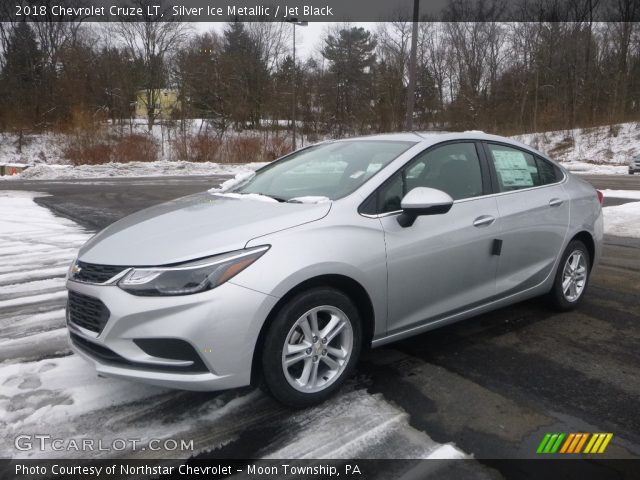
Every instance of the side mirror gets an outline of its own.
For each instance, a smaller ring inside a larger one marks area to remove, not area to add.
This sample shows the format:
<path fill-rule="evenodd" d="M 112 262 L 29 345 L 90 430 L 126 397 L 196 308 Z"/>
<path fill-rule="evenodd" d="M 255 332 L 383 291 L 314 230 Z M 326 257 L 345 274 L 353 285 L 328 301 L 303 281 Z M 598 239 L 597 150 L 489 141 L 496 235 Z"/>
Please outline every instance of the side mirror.
<path fill-rule="evenodd" d="M 399 224 L 405 228 L 411 226 L 419 215 L 434 215 L 447 213 L 451 208 L 453 204 L 453 199 L 446 192 L 436 189 L 424 187 L 416 187 L 406 194 L 401 202 L 402 214 L 397 217 Z"/>

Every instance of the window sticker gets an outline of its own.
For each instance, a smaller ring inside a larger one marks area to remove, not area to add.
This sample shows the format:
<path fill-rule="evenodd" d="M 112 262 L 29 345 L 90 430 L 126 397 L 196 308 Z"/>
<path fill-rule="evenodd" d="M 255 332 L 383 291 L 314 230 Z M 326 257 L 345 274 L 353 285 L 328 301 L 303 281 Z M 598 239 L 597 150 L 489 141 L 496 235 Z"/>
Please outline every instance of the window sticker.
<path fill-rule="evenodd" d="M 532 173 L 525 156 L 522 152 L 507 150 L 492 150 L 496 170 L 504 187 L 511 188 L 533 187 L 534 183 L 531 173 Z"/>

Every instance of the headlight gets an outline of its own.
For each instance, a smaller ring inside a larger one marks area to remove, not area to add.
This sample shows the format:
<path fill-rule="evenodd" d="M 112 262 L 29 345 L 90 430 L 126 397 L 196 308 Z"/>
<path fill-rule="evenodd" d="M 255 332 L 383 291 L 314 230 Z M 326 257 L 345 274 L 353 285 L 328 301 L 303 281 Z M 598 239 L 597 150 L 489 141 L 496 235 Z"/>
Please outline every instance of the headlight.
<path fill-rule="evenodd" d="M 212 289 L 231 279 L 258 259 L 268 250 L 270 246 L 261 246 L 248 249 L 236 251 L 170 267 L 152 267 L 132 268 L 118 283 L 119 287 L 132 294 L 142 296 L 156 296 L 185 295 L 197 293 Z"/>
<path fill-rule="evenodd" d="M 74 274 L 77 273 L 78 269 L 77 265 L 78 257 L 76 256 L 70 265 L 67 271 L 65 279 L 69 279 L 73 278 Z"/>

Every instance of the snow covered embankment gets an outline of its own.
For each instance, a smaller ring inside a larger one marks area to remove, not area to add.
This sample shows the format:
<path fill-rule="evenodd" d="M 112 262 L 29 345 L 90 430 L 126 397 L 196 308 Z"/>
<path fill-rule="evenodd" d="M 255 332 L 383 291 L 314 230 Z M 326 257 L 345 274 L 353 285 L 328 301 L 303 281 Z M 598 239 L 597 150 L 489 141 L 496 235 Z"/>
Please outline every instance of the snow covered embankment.
<path fill-rule="evenodd" d="M 73 166 L 69 165 L 39 164 L 28 168 L 18 175 L 10 176 L 0 176 L 0 180 L 9 180 L 13 179 L 26 180 L 57 180 L 95 178 L 126 177 L 135 177 L 209 175 L 234 175 L 254 171 L 267 164 L 262 162 L 258 162 L 243 164 L 223 164 L 206 162 L 159 161 L 151 162 L 111 163 L 97 165 L 87 165 Z"/>
<path fill-rule="evenodd" d="M 581 174 L 594 174 L 615 175 L 628 173 L 627 163 L 633 157 L 640 154 L 640 123 L 634 122 L 596 127 L 552 131 L 517 135 L 512 138 L 535 148 L 558 161 L 571 172 Z"/>

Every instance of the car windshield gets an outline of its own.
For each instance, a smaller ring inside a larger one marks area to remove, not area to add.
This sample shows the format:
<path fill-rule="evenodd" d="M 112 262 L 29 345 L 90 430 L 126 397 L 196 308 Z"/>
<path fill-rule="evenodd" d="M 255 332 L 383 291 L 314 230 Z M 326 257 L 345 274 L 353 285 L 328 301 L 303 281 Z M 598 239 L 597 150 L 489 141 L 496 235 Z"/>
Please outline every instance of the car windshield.
<path fill-rule="evenodd" d="M 312 197 L 334 200 L 346 196 L 354 191 L 381 169 L 413 145 L 414 142 L 377 140 L 354 140 L 321 144 L 302 150 L 259 170 L 251 179 L 235 188 L 232 193 L 267 195 L 280 201 L 291 201 Z"/>

